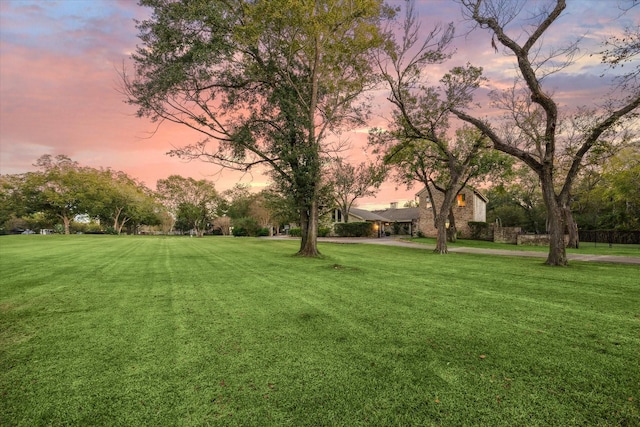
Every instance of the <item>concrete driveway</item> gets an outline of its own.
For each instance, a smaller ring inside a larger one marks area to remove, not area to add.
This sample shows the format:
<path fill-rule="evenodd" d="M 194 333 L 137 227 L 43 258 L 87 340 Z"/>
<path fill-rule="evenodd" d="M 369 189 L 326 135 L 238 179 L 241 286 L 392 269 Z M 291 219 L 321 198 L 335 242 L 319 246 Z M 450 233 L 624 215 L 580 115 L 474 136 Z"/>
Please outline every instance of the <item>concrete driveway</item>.
<path fill-rule="evenodd" d="M 358 244 L 367 244 L 386 245 L 404 247 L 425 250 L 431 250 L 435 249 L 435 245 L 422 244 L 410 242 L 391 237 L 375 238 L 346 238 L 326 237 L 324 238 L 318 238 L 318 242 L 323 243 Z M 539 252 L 512 250 L 472 248 L 462 247 L 449 248 L 449 252 L 454 253 L 485 254 L 503 256 L 515 256 L 541 258 L 546 259 L 549 253 L 545 252 Z M 575 261 L 598 262 L 640 265 L 640 257 L 633 257 L 606 255 L 578 254 L 571 253 L 566 255 L 570 261 Z"/>

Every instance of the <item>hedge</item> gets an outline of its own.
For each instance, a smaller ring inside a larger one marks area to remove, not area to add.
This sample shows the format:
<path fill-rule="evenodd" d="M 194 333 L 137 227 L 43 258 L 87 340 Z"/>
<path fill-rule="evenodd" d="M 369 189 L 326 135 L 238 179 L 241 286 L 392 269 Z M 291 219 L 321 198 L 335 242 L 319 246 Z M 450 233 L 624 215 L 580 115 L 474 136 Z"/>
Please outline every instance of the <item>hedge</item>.
<path fill-rule="evenodd" d="M 335 231 L 338 236 L 345 237 L 370 237 L 373 233 L 373 223 L 367 222 L 353 222 L 349 223 L 339 223 L 335 224 Z"/>

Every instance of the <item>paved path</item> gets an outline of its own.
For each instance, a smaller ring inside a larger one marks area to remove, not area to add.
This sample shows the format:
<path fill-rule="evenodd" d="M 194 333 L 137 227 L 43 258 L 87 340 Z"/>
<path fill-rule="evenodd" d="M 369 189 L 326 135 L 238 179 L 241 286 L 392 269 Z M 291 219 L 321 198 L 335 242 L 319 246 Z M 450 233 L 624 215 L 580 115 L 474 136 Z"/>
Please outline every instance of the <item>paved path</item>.
<path fill-rule="evenodd" d="M 370 244 L 387 245 L 431 250 L 435 249 L 435 245 L 423 244 L 411 242 L 394 238 L 335 238 L 327 237 L 325 238 L 317 238 L 320 243 L 324 242 L 348 244 L 353 244 L 357 243 L 364 244 Z M 460 247 L 455 248 L 449 248 L 449 252 L 454 253 L 487 254 L 505 256 L 515 256 L 526 257 L 547 258 L 548 252 L 520 251 L 514 250 L 491 249 Z M 604 255 L 582 254 L 569 253 L 567 256 L 570 261 L 581 261 L 640 265 L 640 257 L 635 257 Z M 290 238 L 285 236 L 284 238 Z"/>

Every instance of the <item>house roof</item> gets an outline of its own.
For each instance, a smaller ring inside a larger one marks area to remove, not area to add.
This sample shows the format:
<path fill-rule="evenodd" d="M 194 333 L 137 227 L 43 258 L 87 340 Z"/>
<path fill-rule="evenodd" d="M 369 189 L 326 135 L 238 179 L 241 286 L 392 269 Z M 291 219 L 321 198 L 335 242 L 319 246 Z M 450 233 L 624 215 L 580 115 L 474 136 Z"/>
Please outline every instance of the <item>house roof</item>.
<path fill-rule="evenodd" d="M 413 220 L 417 220 L 419 217 L 419 207 L 413 207 L 411 208 L 391 208 L 383 210 L 377 210 L 373 212 L 386 219 L 387 222 L 409 222 Z"/>
<path fill-rule="evenodd" d="M 349 214 L 360 218 L 365 221 L 387 221 L 389 220 L 381 216 L 376 213 L 362 209 L 354 208 L 349 209 Z"/>

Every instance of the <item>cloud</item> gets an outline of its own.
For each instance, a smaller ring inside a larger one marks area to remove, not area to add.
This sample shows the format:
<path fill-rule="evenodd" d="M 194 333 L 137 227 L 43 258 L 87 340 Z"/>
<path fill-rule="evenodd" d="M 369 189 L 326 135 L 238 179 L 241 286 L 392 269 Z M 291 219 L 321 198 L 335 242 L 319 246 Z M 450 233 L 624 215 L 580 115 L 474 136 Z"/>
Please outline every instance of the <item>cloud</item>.
<path fill-rule="evenodd" d="M 118 92 L 120 83 L 118 72 L 138 43 L 134 19 L 145 19 L 150 11 L 129 0 L 20 1 L 2 0 L 0 7 L 0 173 L 17 173 L 35 169 L 32 165 L 42 154 L 66 154 L 83 164 L 95 167 L 103 166 L 125 171 L 153 187 L 158 179 L 174 174 L 211 179 L 222 191 L 240 180 L 260 186 L 266 179 L 260 172 L 250 175 L 227 171 L 221 173 L 215 165 L 199 162 L 185 163 L 164 154 L 171 149 L 198 140 L 201 135 L 175 125 L 163 124 L 156 133 L 154 123 L 135 117 L 135 108 L 124 103 L 123 95 Z M 434 24 L 454 21 L 458 36 L 454 42 L 457 52 L 450 62 L 431 68 L 429 79 L 433 84 L 451 67 L 469 63 L 483 67 L 491 83 L 479 93 L 478 99 L 487 107 L 486 94 L 489 89 L 507 87 L 512 83 L 514 70 L 512 58 L 495 52 L 491 46 L 491 33 L 481 30 L 468 34 L 469 24 L 461 18 L 459 4 L 446 1 L 418 1 L 416 5 L 423 20 L 423 31 L 428 31 Z M 620 31 L 623 25 L 633 20 L 631 14 L 621 16 L 606 2 L 593 2 L 587 8 L 570 1 L 567 12 L 560 25 L 555 26 L 546 41 L 562 41 L 569 35 L 585 35 L 590 51 L 605 37 Z M 547 82 L 556 92 L 564 105 L 580 105 L 605 92 L 608 82 L 598 77 L 603 71 L 596 58 L 582 56 L 569 74 L 550 77 Z M 351 142 L 350 161 L 357 163 L 364 159 L 368 127 L 345 132 L 341 137 Z M 386 89 L 380 89 L 372 101 L 374 111 L 369 127 L 386 127 L 389 111 Z M 415 190 L 396 189 L 395 183 L 385 183 L 377 200 L 412 200 Z"/>

